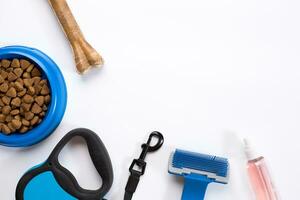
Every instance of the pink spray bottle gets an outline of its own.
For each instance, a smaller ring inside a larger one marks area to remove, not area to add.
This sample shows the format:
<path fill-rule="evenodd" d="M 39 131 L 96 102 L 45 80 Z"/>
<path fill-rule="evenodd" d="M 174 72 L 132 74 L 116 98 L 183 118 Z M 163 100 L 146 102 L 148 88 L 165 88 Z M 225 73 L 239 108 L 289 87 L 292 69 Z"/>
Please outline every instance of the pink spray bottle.
<path fill-rule="evenodd" d="M 264 157 L 259 155 L 254 152 L 249 143 L 246 139 L 244 140 L 245 146 L 245 153 L 248 160 L 247 164 L 247 168 L 250 181 L 257 200 L 279 200 L 279 198 L 274 186 L 264 158 Z"/>

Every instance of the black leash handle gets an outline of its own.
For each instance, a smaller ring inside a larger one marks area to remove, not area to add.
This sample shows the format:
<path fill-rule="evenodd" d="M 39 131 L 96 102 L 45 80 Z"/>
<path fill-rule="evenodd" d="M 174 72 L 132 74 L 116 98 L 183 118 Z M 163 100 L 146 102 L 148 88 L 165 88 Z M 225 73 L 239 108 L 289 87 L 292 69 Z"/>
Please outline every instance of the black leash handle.
<path fill-rule="evenodd" d="M 142 152 L 139 158 L 138 159 L 134 159 L 129 169 L 130 175 L 125 189 L 125 193 L 124 200 L 131 200 L 137 188 L 141 176 L 144 175 L 147 163 L 145 161 L 146 155 L 151 152 L 154 152 L 161 148 L 164 142 L 164 138 L 162 134 L 157 131 L 153 131 L 150 135 L 147 142 L 142 145 Z M 157 138 L 158 139 L 157 143 L 153 146 L 151 146 L 151 142 L 153 138 Z"/>
<path fill-rule="evenodd" d="M 113 181 L 113 170 L 111 161 L 108 153 L 105 146 L 97 134 L 92 131 L 88 129 L 83 128 L 75 129 L 64 136 L 56 146 L 48 158 L 43 164 L 33 168 L 26 172 L 20 180 L 17 186 L 16 193 L 16 200 L 29 200 L 25 198 L 25 191 L 28 184 L 36 177 L 43 173 L 47 172 L 51 172 L 54 176 L 57 183 L 61 188 L 75 199 L 84 200 L 104 200 L 103 198 L 111 188 Z M 67 169 L 60 164 L 58 158 L 60 153 L 64 147 L 70 140 L 77 136 L 82 137 L 86 141 L 89 153 L 93 163 L 100 176 L 102 179 L 102 185 L 99 189 L 95 190 L 88 190 L 81 187 L 72 173 Z M 56 199 L 62 199 L 57 197 Z"/>
<path fill-rule="evenodd" d="M 97 134 L 90 130 L 85 128 L 78 128 L 71 131 L 64 136 L 55 147 L 51 153 L 47 161 L 51 166 L 52 170 L 61 176 L 56 176 L 57 179 L 64 188 L 66 188 L 76 194 L 81 199 L 95 199 L 99 198 L 103 199 L 104 195 L 109 191 L 112 185 L 113 181 L 113 170 L 111 160 L 106 148 L 102 141 Z M 71 173 L 64 167 L 60 164 L 58 158 L 60 153 L 66 144 L 72 140 L 76 136 L 83 138 L 86 142 L 91 159 L 94 165 L 102 180 L 102 185 L 100 189 L 94 190 L 88 190 L 81 187 Z M 66 183 L 67 179 L 71 180 L 67 184 Z M 64 174 L 68 175 L 68 177 L 62 176 Z"/>

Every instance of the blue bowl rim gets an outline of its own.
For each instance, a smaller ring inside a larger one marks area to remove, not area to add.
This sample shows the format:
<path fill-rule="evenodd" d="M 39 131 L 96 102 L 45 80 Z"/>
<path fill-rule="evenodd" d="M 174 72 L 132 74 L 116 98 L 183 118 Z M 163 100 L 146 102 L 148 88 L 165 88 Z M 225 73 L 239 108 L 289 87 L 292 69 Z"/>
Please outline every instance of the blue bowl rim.
<path fill-rule="evenodd" d="M 53 60 L 44 53 L 37 49 L 32 48 L 24 46 L 9 46 L 0 48 L 0 59 L 11 58 L 26 58 L 34 62 L 43 72 L 43 73 L 47 78 L 50 86 L 51 94 L 51 102 L 46 115 L 40 124 L 24 134 L 15 133 L 11 135 L 6 135 L 0 132 L 0 144 L 5 146 L 16 147 L 24 147 L 33 145 L 43 140 L 49 136 L 57 127 L 60 123 L 64 115 L 66 109 L 67 101 L 67 90 L 65 81 L 62 73 L 59 68 Z"/>

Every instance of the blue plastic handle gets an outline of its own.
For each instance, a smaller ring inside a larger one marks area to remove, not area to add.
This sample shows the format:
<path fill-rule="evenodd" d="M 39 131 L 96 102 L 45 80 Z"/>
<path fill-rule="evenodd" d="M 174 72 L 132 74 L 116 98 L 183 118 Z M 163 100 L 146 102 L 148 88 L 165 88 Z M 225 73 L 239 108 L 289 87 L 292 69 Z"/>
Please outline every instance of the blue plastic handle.
<path fill-rule="evenodd" d="M 47 200 L 52 200 L 56 199 L 60 200 L 77 200 L 77 199 L 65 191 L 57 182 L 54 175 L 51 171 L 47 171 L 40 174 L 33 179 L 26 187 L 24 193 L 24 200 L 42 200 L 40 199 Z"/>
<path fill-rule="evenodd" d="M 182 200 L 203 200 L 205 196 L 206 191 L 208 184 L 212 182 L 211 180 L 204 176 L 192 174 L 185 176 L 185 180 L 184 189 L 182 195 Z"/>

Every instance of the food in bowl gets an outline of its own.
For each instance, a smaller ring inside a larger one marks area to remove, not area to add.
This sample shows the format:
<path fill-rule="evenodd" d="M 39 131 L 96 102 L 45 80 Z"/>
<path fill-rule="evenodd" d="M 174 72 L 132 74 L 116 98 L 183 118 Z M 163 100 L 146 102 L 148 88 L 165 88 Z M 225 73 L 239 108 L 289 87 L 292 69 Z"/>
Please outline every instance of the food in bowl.
<path fill-rule="evenodd" d="M 15 133 L 25 133 L 41 123 L 46 114 L 51 97 L 47 79 L 44 79 L 42 74 L 38 67 L 30 61 L 31 60 L 14 58 L 15 59 L 4 59 L 0 60 L 0 126 L 2 134 L 9 135 Z"/>

